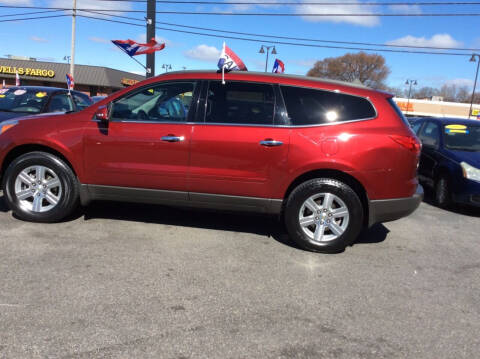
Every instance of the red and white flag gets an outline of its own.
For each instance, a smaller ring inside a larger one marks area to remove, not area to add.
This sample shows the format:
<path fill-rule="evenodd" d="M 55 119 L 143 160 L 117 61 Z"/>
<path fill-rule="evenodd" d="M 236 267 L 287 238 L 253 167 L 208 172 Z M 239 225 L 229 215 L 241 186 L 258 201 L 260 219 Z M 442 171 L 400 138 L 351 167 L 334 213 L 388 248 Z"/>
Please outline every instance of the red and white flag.
<path fill-rule="evenodd" d="M 16 71 L 15 80 L 15 86 L 20 86 L 20 78 L 18 72 L 19 71 Z"/>
<path fill-rule="evenodd" d="M 74 88 L 74 79 L 72 75 L 70 74 L 66 74 L 67 89 L 69 90 L 73 90 Z"/>
<path fill-rule="evenodd" d="M 165 48 L 165 43 L 157 43 L 153 37 L 148 43 L 143 44 L 129 39 L 127 40 L 111 40 L 112 42 L 126 53 L 131 57 L 143 54 L 149 54 L 161 50 Z"/>
<path fill-rule="evenodd" d="M 285 69 L 284 63 L 281 60 L 277 59 L 276 59 L 274 63 L 273 69 L 272 72 L 275 73 L 284 73 Z"/>

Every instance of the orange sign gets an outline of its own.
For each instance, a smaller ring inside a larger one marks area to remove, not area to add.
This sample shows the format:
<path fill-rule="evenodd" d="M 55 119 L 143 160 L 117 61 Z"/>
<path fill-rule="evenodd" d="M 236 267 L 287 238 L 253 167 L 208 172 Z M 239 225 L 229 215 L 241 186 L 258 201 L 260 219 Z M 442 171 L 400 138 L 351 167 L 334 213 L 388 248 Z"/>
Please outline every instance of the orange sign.
<path fill-rule="evenodd" d="M 404 112 L 410 112 L 414 111 L 414 108 L 413 103 L 405 102 L 397 102 L 397 106 Z"/>
<path fill-rule="evenodd" d="M 126 78 L 122 78 L 121 82 L 123 85 L 130 86 L 135 84 L 139 82 L 139 80 L 132 79 Z"/>

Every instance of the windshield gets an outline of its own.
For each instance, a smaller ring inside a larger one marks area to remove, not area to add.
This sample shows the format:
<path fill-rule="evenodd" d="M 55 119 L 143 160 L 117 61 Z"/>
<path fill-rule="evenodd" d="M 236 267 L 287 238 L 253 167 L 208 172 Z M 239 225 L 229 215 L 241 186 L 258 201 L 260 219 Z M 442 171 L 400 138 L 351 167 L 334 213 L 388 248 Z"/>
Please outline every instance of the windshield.
<path fill-rule="evenodd" d="M 480 151 L 480 125 L 469 125 L 452 124 L 444 126 L 444 139 L 445 147 L 452 150 L 469 151 L 473 151 L 475 152 Z"/>
<path fill-rule="evenodd" d="M 31 89 L 13 88 L 11 89 L 0 89 L 0 111 L 27 113 L 40 113 L 46 102 L 47 102 L 48 96 L 47 92 Z"/>

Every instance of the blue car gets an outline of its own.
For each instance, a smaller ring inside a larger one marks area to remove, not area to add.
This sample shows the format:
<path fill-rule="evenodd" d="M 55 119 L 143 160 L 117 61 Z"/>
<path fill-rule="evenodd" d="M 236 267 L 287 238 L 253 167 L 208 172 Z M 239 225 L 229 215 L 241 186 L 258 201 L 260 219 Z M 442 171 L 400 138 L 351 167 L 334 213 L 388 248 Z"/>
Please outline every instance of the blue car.
<path fill-rule="evenodd" d="M 0 122 L 19 117 L 35 115 L 40 113 L 61 112 L 74 112 L 82 110 L 93 103 L 89 96 L 78 91 L 70 91 L 61 88 L 34 86 L 21 86 L 0 89 Z"/>
<path fill-rule="evenodd" d="M 446 208 L 452 204 L 457 203 L 480 207 L 480 121 L 446 118 L 426 118 L 411 120 L 411 127 L 423 144 L 418 172 L 420 181 L 425 185 L 433 189 L 435 201 L 438 206 Z"/>

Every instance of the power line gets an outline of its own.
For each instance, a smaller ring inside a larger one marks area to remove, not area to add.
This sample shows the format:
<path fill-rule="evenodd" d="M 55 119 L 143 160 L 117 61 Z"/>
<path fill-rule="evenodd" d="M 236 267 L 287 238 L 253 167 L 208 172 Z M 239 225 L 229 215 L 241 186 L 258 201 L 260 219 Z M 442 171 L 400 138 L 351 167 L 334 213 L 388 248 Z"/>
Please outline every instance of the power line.
<path fill-rule="evenodd" d="M 381 49 L 375 49 L 355 47 L 323 45 L 320 45 L 279 41 L 269 41 L 269 43 L 283 45 L 287 45 L 307 47 L 322 48 L 341 49 L 356 50 L 374 52 L 406 53 L 413 54 L 449 55 L 460 56 L 464 56 L 471 55 L 466 53 L 444 52 L 415 51 L 405 50 Z M 239 37 L 227 35 L 209 34 L 190 31 L 171 29 L 157 26 L 156 28 L 161 30 L 181 33 L 218 38 L 232 39 L 236 40 L 260 43 L 265 42 L 264 40 Z M 120 23 L 140 27 L 144 27 L 144 25 L 123 21 L 83 15 L 77 15 L 80 17 L 116 23 Z"/>
<path fill-rule="evenodd" d="M 229 30 L 208 28 L 177 24 L 157 21 L 157 24 L 192 29 L 208 31 L 225 33 L 257 37 L 264 37 L 288 40 L 302 41 L 319 42 L 323 43 L 344 44 L 353 45 L 374 46 L 383 47 L 404 48 L 423 49 L 446 50 L 469 51 L 469 52 L 476 51 L 480 51 L 480 49 L 472 48 L 460 48 L 444 47 L 424 46 L 406 45 L 384 44 L 377 43 L 357 42 L 347 41 L 329 40 L 306 38 L 291 37 L 274 35 L 239 32 Z M 144 23 L 144 19 L 140 19 L 132 17 L 116 15 L 109 15 L 116 18 L 120 18 L 139 21 Z M 87 11 L 90 13 L 105 15 L 104 13 L 95 11 Z"/>
<path fill-rule="evenodd" d="M 171 4 L 183 4 L 228 5 L 270 5 L 274 6 L 283 5 L 311 5 L 334 6 L 342 5 L 343 6 L 390 6 L 394 5 L 407 6 L 447 6 L 480 5 L 480 2 L 364 2 L 360 3 L 350 2 L 307 2 L 303 3 L 299 2 L 253 2 L 245 1 L 241 2 L 207 1 L 192 1 L 170 0 L 157 0 L 156 3 Z M 146 3 L 148 0 L 98 0 L 96 1 L 111 2 L 123 2 L 142 3 Z"/>
<path fill-rule="evenodd" d="M 249 12 L 245 13 L 241 12 L 209 12 L 187 11 L 156 11 L 157 14 L 196 15 L 229 16 L 263 16 L 286 17 L 476 17 L 480 16 L 480 13 L 257 13 Z M 28 6 L 22 6 L 0 5 L 0 8 L 14 8 L 33 9 L 56 10 L 73 10 L 72 8 L 64 7 L 50 7 Z M 76 11 L 102 11 L 126 13 L 144 13 L 144 10 L 137 10 L 101 9 L 77 8 Z"/>
<path fill-rule="evenodd" d="M 21 21 L 30 20 L 42 19 L 51 18 L 55 18 L 69 16 L 71 15 L 64 14 L 62 15 L 55 15 L 39 17 L 20 18 L 12 19 L 0 20 L 0 23 L 7 22 Z"/>
<path fill-rule="evenodd" d="M 62 10 L 47 10 L 43 11 L 28 12 L 20 13 L 10 14 L 4 15 L 0 15 L 0 18 L 7 17 L 19 16 L 28 15 L 44 13 L 51 13 L 60 11 Z"/>

